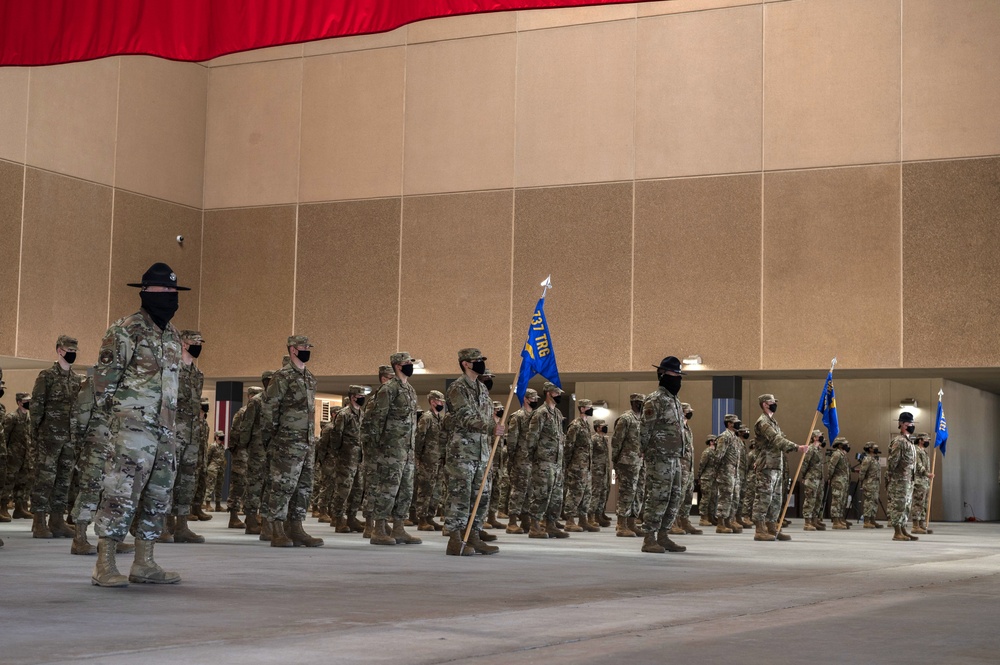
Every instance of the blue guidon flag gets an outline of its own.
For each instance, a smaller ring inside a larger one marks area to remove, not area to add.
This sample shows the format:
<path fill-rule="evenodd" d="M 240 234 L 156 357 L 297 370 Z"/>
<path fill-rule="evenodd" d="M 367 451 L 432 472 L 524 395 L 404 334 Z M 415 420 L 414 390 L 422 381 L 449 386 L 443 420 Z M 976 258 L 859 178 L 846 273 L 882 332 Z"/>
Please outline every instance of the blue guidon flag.
<path fill-rule="evenodd" d="M 942 393 L 939 393 L 939 401 L 937 411 L 935 429 L 935 446 L 940 448 L 942 455 L 946 454 L 946 445 L 948 438 L 948 427 L 943 410 Z"/>
<path fill-rule="evenodd" d="M 516 387 L 516 393 L 522 404 L 529 381 L 535 374 L 539 374 L 561 388 L 561 383 L 551 338 L 544 311 L 545 296 L 539 299 L 533 314 L 526 341 L 521 354 L 522 361 L 520 367 Z"/>
<path fill-rule="evenodd" d="M 831 369 L 826 380 L 817 408 L 822 415 L 822 422 L 827 429 L 830 440 L 833 441 L 839 434 L 839 424 L 837 411 L 836 400 Z"/>

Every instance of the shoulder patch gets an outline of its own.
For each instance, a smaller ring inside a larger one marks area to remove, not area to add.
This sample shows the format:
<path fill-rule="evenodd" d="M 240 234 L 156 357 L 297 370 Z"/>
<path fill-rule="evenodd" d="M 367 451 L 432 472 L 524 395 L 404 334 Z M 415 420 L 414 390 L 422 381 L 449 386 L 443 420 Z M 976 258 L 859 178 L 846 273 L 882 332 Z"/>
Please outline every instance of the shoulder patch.
<path fill-rule="evenodd" d="M 105 349 L 101 351 L 99 358 L 99 363 L 103 365 L 107 365 L 111 363 L 114 358 L 114 352 L 110 349 Z"/>

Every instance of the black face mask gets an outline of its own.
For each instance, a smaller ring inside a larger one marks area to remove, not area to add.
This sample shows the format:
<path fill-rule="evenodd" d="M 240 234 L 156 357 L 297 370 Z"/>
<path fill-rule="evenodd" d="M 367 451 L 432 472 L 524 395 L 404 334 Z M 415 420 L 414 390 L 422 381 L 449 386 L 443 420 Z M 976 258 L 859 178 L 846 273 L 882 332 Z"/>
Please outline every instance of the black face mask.
<path fill-rule="evenodd" d="M 642 408 L 642 403 L 637 401 L 635 402 L 631 402 L 630 404 L 634 412 L 637 413 L 641 412 Z"/>
<path fill-rule="evenodd" d="M 3 397 L 5 393 L 5 390 L 2 388 L 0 388 L 0 397 Z"/>
<path fill-rule="evenodd" d="M 22 403 L 23 408 L 26 410 L 30 410 L 30 402 L 28 401 L 26 401 Z"/>
<path fill-rule="evenodd" d="M 179 307 L 178 292 L 159 292 L 141 291 L 140 296 L 142 307 L 149 314 L 153 321 L 162 331 L 173 317 Z"/>
<path fill-rule="evenodd" d="M 909 424 L 906 428 L 906 432 L 910 434 L 913 434 L 915 430 L 915 425 Z"/>
<path fill-rule="evenodd" d="M 529 401 L 528 404 L 532 409 L 536 408 L 539 406 L 540 402 L 539 400 L 535 400 L 533 401 Z"/>
<path fill-rule="evenodd" d="M 773 403 L 773 404 L 768 405 L 768 409 L 771 414 L 777 413 L 776 412 L 778 407 L 777 403 Z"/>
<path fill-rule="evenodd" d="M 208 413 L 209 409 L 209 406 L 207 405 L 202 405 L 201 407 L 201 411 L 204 413 Z"/>
<path fill-rule="evenodd" d="M 605 434 L 609 431 L 607 426 L 602 426 L 601 428 L 601 432 Z"/>
<path fill-rule="evenodd" d="M 310 359 L 311 355 L 311 350 L 306 349 L 306 350 L 297 350 L 297 356 L 300 361 L 304 363 L 308 363 Z"/>
<path fill-rule="evenodd" d="M 749 439 L 750 437 L 750 436 L 749 432 L 745 432 L 741 434 L 741 437 L 745 440 Z"/>
<path fill-rule="evenodd" d="M 413 375 L 414 368 L 412 364 L 405 364 L 400 367 L 400 371 L 404 376 L 409 377 Z"/>
<path fill-rule="evenodd" d="M 64 356 L 65 362 L 71 365 L 75 362 L 77 356 L 77 352 L 73 351 L 67 351 Z"/>
<path fill-rule="evenodd" d="M 684 415 L 684 416 L 686 420 L 690 420 L 693 416 L 693 412 L 686 412 Z"/>
<path fill-rule="evenodd" d="M 484 374 L 486 370 L 486 364 L 484 360 L 476 360 L 471 363 L 471 368 L 474 373 L 478 375 Z"/>
<path fill-rule="evenodd" d="M 589 408 L 584 411 L 585 415 L 589 416 L 593 416 L 594 413 L 594 409 L 593 408 Z"/>
<path fill-rule="evenodd" d="M 562 394 L 553 396 L 553 400 L 556 405 L 560 404 L 562 400 Z"/>
<path fill-rule="evenodd" d="M 202 345 L 193 345 L 188 347 L 188 353 L 194 358 L 198 358 L 202 350 Z"/>
<path fill-rule="evenodd" d="M 821 448 L 826 448 L 826 444 L 827 445 L 825 441 L 821 440 L 820 445 Z"/>
<path fill-rule="evenodd" d="M 679 393 L 682 383 L 682 377 L 670 375 L 665 373 L 659 376 L 659 385 L 670 393 L 675 396 Z"/>
<path fill-rule="evenodd" d="M 495 410 L 495 413 L 496 417 L 501 418 L 503 417 L 505 411 L 506 410 L 502 408 Z"/>
<path fill-rule="evenodd" d="M 494 381 L 492 378 L 487 378 L 482 381 L 482 382 L 487 389 L 488 391 L 493 389 Z"/>
<path fill-rule="evenodd" d="M 365 401 L 365 397 L 361 396 L 360 396 L 355 399 L 355 402 L 358 407 L 362 407 L 364 405 Z"/>
<path fill-rule="evenodd" d="M 444 405 L 440 404 L 434 406 L 434 410 L 437 412 L 442 412 L 444 409 Z"/>

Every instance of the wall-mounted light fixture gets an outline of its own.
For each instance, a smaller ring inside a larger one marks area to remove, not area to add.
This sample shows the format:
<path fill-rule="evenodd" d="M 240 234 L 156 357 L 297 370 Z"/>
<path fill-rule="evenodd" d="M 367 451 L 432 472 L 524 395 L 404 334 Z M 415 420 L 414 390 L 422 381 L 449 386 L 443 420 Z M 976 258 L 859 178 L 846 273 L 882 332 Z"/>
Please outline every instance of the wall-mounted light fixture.
<path fill-rule="evenodd" d="M 688 356 L 682 360 L 682 365 L 692 368 L 696 366 L 700 366 L 703 364 L 701 355 L 694 354 Z"/>
<path fill-rule="evenodd" d="M 917 400 L 914 398 L 905 398 L 900 400 L 899 407 L 900 409 L 904 409 L 908 408 L 915 409 L 919 408 Z"/>

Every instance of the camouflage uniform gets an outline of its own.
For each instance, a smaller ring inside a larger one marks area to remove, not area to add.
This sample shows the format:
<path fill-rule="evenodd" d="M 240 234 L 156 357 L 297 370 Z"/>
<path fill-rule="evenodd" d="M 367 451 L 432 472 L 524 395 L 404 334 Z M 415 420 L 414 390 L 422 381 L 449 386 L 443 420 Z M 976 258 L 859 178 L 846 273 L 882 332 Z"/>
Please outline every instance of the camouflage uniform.
<path fill-rule="evenodd" d="M 580 416 L 571 422 L 566 433 L 565 446 L 566 490 L 565 495 L 566 513 L 569 520 L 579 516 L 586 523 L 592 492 L 591 482 L 592 468 L 592 435 L 589 422 L 585 416 Z M 591 400 L 577 400 L 578 408 L 591 406 Z"/>
<path fill-rule="evenodd" d="M 64 514 L 67 508 L 67 499 L 76 459 L 76 455 L 70 430 L 70 420 L 82 380 L 72 369 L 63 370 L 57 361 L 53 366 L 39 373 L 32 392 L 30 416 L 35 454 L 35 477 L 31 498 L 33 512 Z M 76 350 L 76 340 L 60 336 L 58 345 L 71 350 Z"/>
<path fill-rule="evenodd" d="M 930 457 L 923 446 L 914 445 L 915 455 L 911 519 L 919 523 L 925 522 L 927 518 L 927 502 L 930 485 Z M 928 434 L 919 434 L 917 438 L 928 440 Z"/>
<path fill-rule="evenodd" d="M 554 493 L 558 490 L 557 480 L 563 461 L 564 435 L 562 427 L 563 416 L 558 409 L 544 402 L 531 413 L 525 446 L 530 456 L 532 471 L 530 485 L 532 494 L 530 509 L 531 517 L 539 522 L 543 522 L 548 519 L 555 520 L 559 517 Z M 555 386 L 551 386 L 551 391 L 558 390 Z"/>
<path fill-rule="evenodd" d="M 356 484 L 360 483 L 361 469 L 361 442 L 360 435 L 363 416 L 362 409 L 351 404 L 350 397 L 364 394 L 364 386 L 351 385 L 348 394 L 348 403 L 339 410 L 325 433 L 327 439 L 326 460 L 324 466 L 329 497 L 328 502 L 321 504 L 321 509 L 331 517 L 332 523 L 336 525 L 338 519 L 355 516 L 348 512 L 349 498 Z"/>
<path fill-rule="evenodd" d="M 811 443 L 804 454 L 801 470 L 801 484 L 803 488 L 803 505 L 802 516 L 808 522 L 822 518 L 823 507 L 821 502 L 824 479 L 825 462 L 824 455 L 818 445 Z M 812 433 L 814 439 L 819 430 Z"/>
<path fill-rule="evenodd" d="M 206 485 L 209 504 L 214 501 L 216 505 L 220 504 L 226 463 L 225 446 L 217 438 L 210 444 L 206 462 Z M 223 435 L 222 429 L 216 432 L 216 437 Z"/>
<path fill-rule="evenodd" d="M 290 360 L 283 368 L 274 373 L 266 390 L 261 412 L 262 441 L 270 460 L 267 497 L 266 516 L 269 521 L 301 522 L 307 517 L 313 482 L 314 456 L 314 421 L 316 380 L 307 368 L 298 369 Z M 303 336 L 290 336 L 287 342 L 288 347 L 308 345 L 308 338 Z"/>
<path fill-rule="evenodd" d="M 716 449 L 714 457 L 716 466 L 715 481 L 717 499 L 716 504 L 716 519 L 725 521 L 735 516 L 736 496 L 735 488 L 738 480 L 737 470 L 740 458 L 739 444 L 735 432 L 727 428 L 716 439 Z M 727 422 L 737 422 L 729 419 L 731 416 L 726 415 Z"/>
<path fill-rule="evenodd" d="M 693 496 L 694 483 L 693 464 L 694 449 L 693 438 L 693 433 L 689 426 L 689 422 L 686 418 L 683 424 L 684 445 L 681 468 L 682 472 L 682 496 L 676 520 L 678 524 L 685 522 L 689 519 Z M 682 402 L 682 412 L 686 413 L 690 405 Z"/>
<path fill-rule="evenodd" d="M 229 481 L 229 488 L 227 498 L 227 510 L 234 515 L 238 515 L 243 506 L 246 493 L 249 458 L 249 450 L 233 434 L 239 424 L 242 429 L 242 420 L 246 412 L 245 404 L 234 416 L 233 421 L 230 426 L 230 434 L 228 442 L 230 476 Z"/>
<path fill-rule="evenodd" d="M 107 415 L 104 411 L 95 409 L 96 398 L 93 382 L 89 377 L 85 377 L 79 391 L 71 420 L 71 428 L 75 446 L 79 453 L 77 467 L 78 475 L 78 492 L 70 513 L 76 522 L 92 522 L 101 497 L 104 463 L 113 452 Z"/>
<path fill-rule="evenodd" d="M 198 451 L 196 469 L 196 486 L 194 498 L 192 503 L 196 506 L 199 512 L 206 501 L 207 487 L 207 459 L 211 436 L 211 432 L 210 427 L 206 418 L 201 418 L 199 424 L 199 428 L 197 432 Z"/>
<path fill-rule="evenodd" d="M 866 521 L 872 521 L 876 519 L 879 504 L 881 469 L 878 459 L 869 453 L 862 462 L 859 472 L 859 482 L 863 488 L 864 501 L 863 515 Z"/>
<path fill-rule="evenodd" d="M 248 458 L 246 490 L 244 497 L 244 512 L 248 515 L 254 515 L 260 512 L 262 494 L 266 479 L 269 478 L 266 449 L 264 445 L 262 424 L 263 405 L 266 394 L 262 389 L 258 393 L 253 387 L 238 428 L 233 427 L 230 439 L 237 441 L 240 447 L 246 449 Z M 269 372 L 268 379 L 274 374 Z"/>
<path fill-rule="evenodd" d="M 748 520 L 752 518 L 753 508 L 756 490 L 756 475 L 757 453 L 754 447 L 748 445 L 743 466 L 743 479 L 740 514 Z"/>
<path fill-rule="evenodd" d="M 640 517 L 636 503 L 636 493 L 642 459 L 640 448 L 640 417 L 630 408 L 616 420 L 611 444 L 612 456 L 618 489 L 617 515 L 623 517 Z M 645 399 L 644 395 L 634 394 L 630 397 Z"/>
<path fill-rule="evenodd" d="M 177 457 L 177 472 L 173 489 L 173 506 L 170 514 L 177 516 L 185 516 L 190 515 L 197 487 L 197 479 L 201 442 L 198 436 L 201 429 L 200 422 L 201 398 L 204 380 L 203 372 L 193 363 L 185 364 L 181 362 L 179 373 L 177 408 L 175 423 L 175 430 L 178 444 Z M 182 336 L 190 331 L 183 331 Z"/>
<path fill-rule="evenodd" d="M 796 444 L 784 437 L 773 415 L 761 414 L 754 426 L 754 433 L 758 465 L 756 495 L 753 511 L 753 522 L 776 523 L 780 515 L 783 497 L 781 482 L 783 475 L 783 453 L 798 449 Z M 769 395 L 761 395 L 762 404 L 766 402 L 765 397 L 774 397 Z"/>
<path fill-rule="evenodd" d="M 507 418 L 508 470 L 511 485 L 507 508 L 508 515 L 512 517 L 527 513 L 530 507 L 530 481 L 532 474 L 531 460 L 533 451 L 528 448 L 529 423 L 532 413 L 523 407 Z M 525 403 L 538 399 L 537 391 L 528 388 L 524 398 Z"/>
<path fill-rule="evenodd" d="M 372 459 L 367 480 L 367 488 L 372 496 L 372 515 L 375 520 L 407 519 L 413 491 L 415 429 L 417 400 L 415 391 L 411 384 L 402 382 L 397 376 L 382 385 L 372 400 L 372 408 L 365 415 L 365 422 L 372 425 Z M 393 355 L 391 364 L 404 364 L 409 361 L 409 354 L 399 353 Z"/>
<path fill-rule="evenodd" d="M 716 514 L 717 506 L 716 475 L 717 471 L 717 463 L 716 450 L 712 445 L 707 445 L 700 458 L 698 477 L 700 489 L 698 503 L 699 512 L 703 525 L 710 523 L 710 519 Z M 712 441 L 716 440 L 713 436 Z"/>
<path fill-rule="evenodd" d="M 503 473 L 507 463 L 506 432 L 497 442 L 494 459 L 490 469 L 490 488 L 488 512 L 494 520 L 500 505 L 501 485 Z M 502 412 L 504 408 L 504 404 L 496 400 L 492 401 L 493 413 Z M 494 415 L 494 425 L 503 417 Z M 500 526 L 497 522 L 492 526 Z"/>
<path fill-rule="evenodd" d="M 836 522 L 845 518 L 849 491 L 850 468 L 846 453 L 841 448 L 835 448 L 832 453 L 830 460 L 830 470 L 829 475 L 831 502 L 831 518 Z M 838 437 L 834 444 L 838 444 L 847 440 Z"/>
<path fill-rule="evenodd" d="M 18 407 L 11 412 L 5 415 L 3 423 L 3 438 L 6 443 L 7 457 L 6 476 L 0 501 L 5 506 L 12 500 L 19 506 L 27 506 L 30 493 L 34 458 L 30 432 L 30 416 L 28 412 L 22 413 Z M 30 400 L 30 396 L 25 393 L 18 393 L 18 399 Z"/>
<path fill-rule="evenodd" d="M 96 406 L 108 419 L 113 452 L 105 464 L 103 493 L 94 519 L 96 535 L 121 542 L 131 528 L 139 541 L 154 541 L 160 536 L 169 509 L 176 471 L 177 442 L 175 428 L 181 348 L 178 331 L 169 323 L 161 330 L 144 309 L 114 323 L 105 334 L 94 375 Z"/>
<path fill-rule="evenodd" d="M 446 460 L 448 480 L 448 505 L 446 527 L 449 531 L 463 535 L 471 516 L 472 522 L 472 532 L 478 533 L 482 528 L 488 509 L 491 487 L 490 481 L 486 478 L 482 496 L 476 513 L 472 516 L 471 511 L 480 487 L 484 485 L 484 475 L 491 451 L 491 436 L 495 429 L 494 408 L 487 389 L 481 382 L 470 379 L 464 374 L 448 385 L 446 401 L 449 418 L 449 436 L 447 445 Z M 463 349 L 459 356 L 460 360 L 472 360 L 482 356 L 477 349 Z"/>
<path fill-rule="evenodd" d="M 661 386 L 647 397 L 643 403 L 640 434 L 641 448 L 646 468 L 646 503 L 643 515 L 643 524 L 648 534 L 669 528 L 673 523 L 678 511 L 682 495 L 681 478 L 681 469 L 684 445 L 683 425 L 684 419 L 680 403 L 677 398 Z"/>
<path fill-rule="evenodd" d="M 916 450 L 908 435 L 904 434 L 899 434 L 892 439 L 889 446 L 887 470 L 887 488 L 889 504 L 889 523 L 895 527 L 905 527 L 908 521 L 912 503 L 914 469 L 916 462 Z"/>
<path fill-rule="evenodd" d="M 592 451 L 591 456 L 592 474 L 591 479 L 592 497 L 589 509 L 589 513 L 602 517 L 605 512 L 610 490 L 610 467 L 609 444 L 608 435 L 600 429 L 606 427 L 606 421 L 599 419 L 594 422 L 596 430 L 591 436 Z"/>
<path fill-rule="evenodd" d="M 429 521 L 435 516 L 442 499 L 440 478 L 444 463 L 446 442 L 442 440 L 442 432 L 444 413 L 436 411 L 432 408 L 422 414 L 418 421 L 415 439 L 415 455 L 417 466 L 415 486 L 417 516 Z M 429 398 L 444 401 L 444 395 L 438 391 L 431 391 Z"/>

